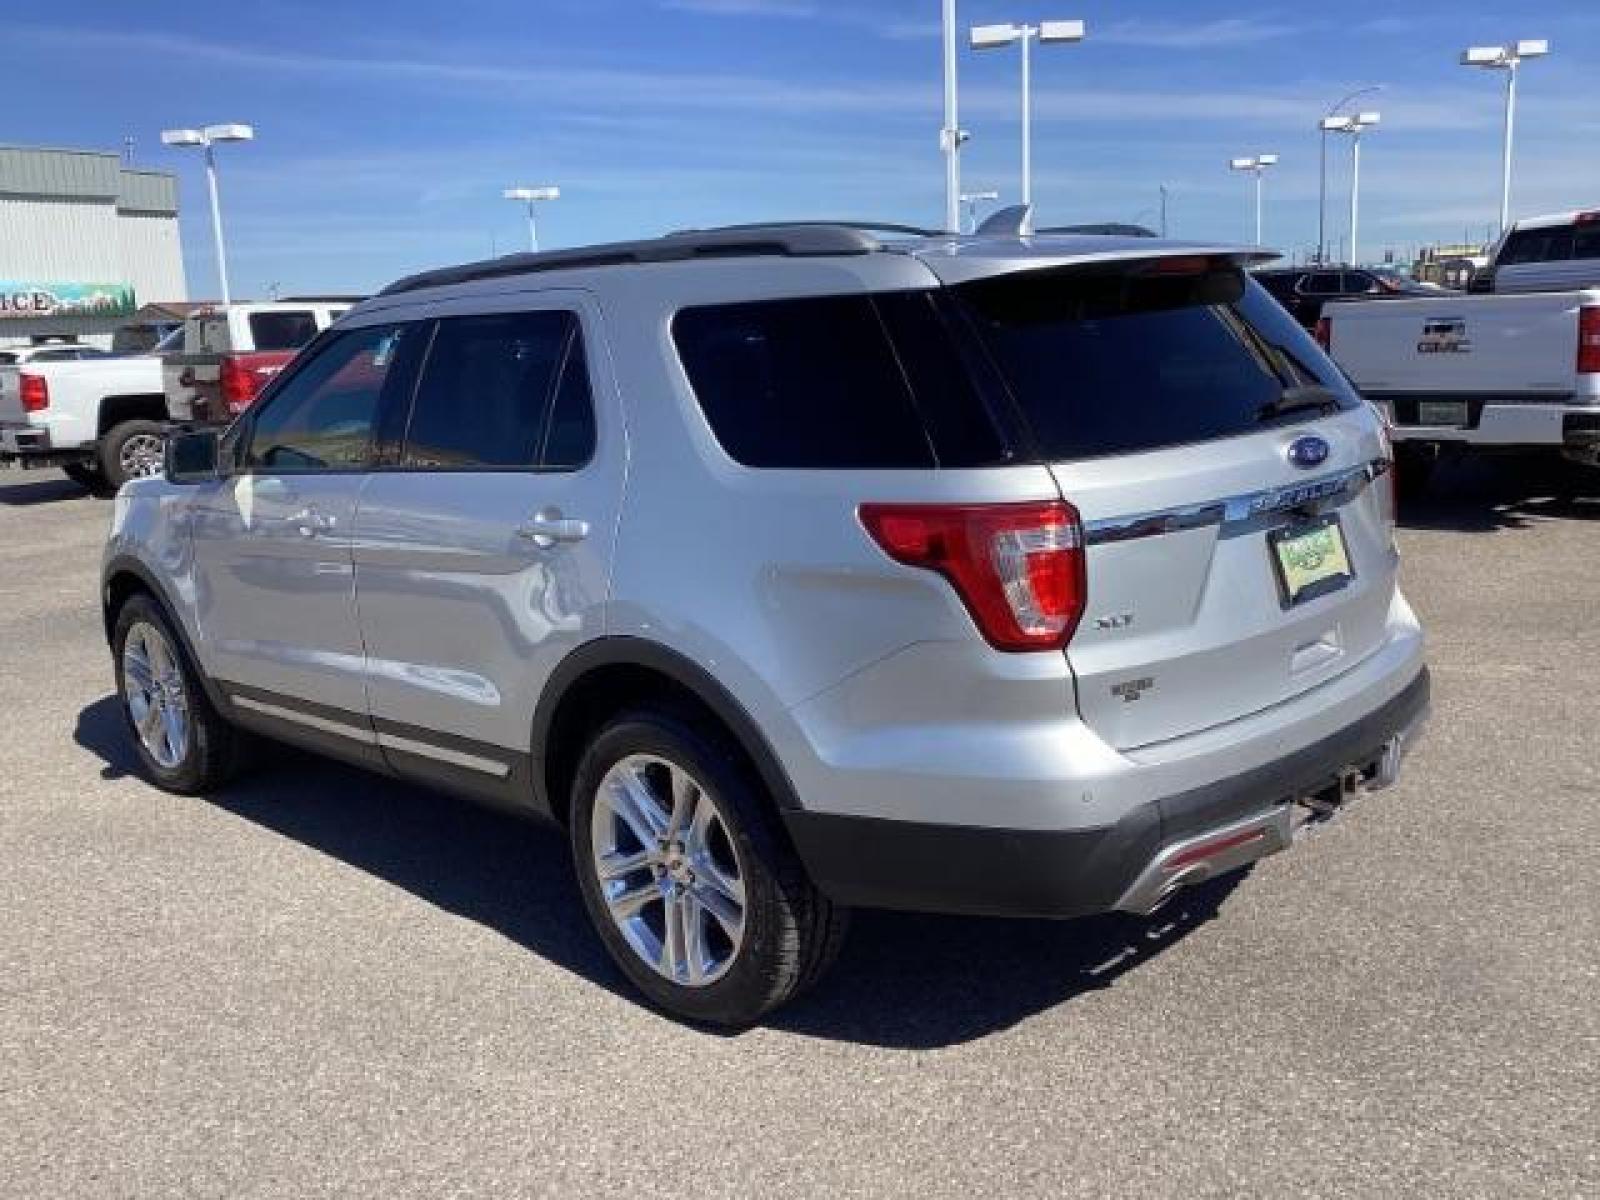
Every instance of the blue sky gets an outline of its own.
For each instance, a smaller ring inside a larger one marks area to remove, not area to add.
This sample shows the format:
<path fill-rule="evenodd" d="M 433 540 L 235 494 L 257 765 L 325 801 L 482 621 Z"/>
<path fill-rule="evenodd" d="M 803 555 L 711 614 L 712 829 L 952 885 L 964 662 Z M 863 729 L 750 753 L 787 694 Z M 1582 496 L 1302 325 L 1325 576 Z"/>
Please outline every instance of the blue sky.
<path fill-rule="evenodd" d="M 159 146 L 163 126 L 251 121 L 259 140 L 222 149 L 224 202 L 235 291 L 366 290 L 413 269 L 519 248 L 525 236 L 516 207 L 499 196 L 509 183 L 559 183 L 564 198 L 540 209 L 547 246 L 638 236 L 684 226 L 782 217 L 869 216 L 934 225 L 942 212 L 938 0 L 427 0 L 359 0 L 179 6 L 57 2 L 12 14 L 0 54 L 9 96 L 0 142 L 116 148 L 133 135 L 138 163 L 180 173 L 191 294 L 215 293 L 199 156 Z M 1159 186 L 1168 186 L 1173 234 L 1235 241 L 1250 232 L 1248 181 L 1225 169 L 1229 156 L 1275 151 L 1283 162 L 1267 180 L 1267 243 L 1301 251 L 1316 240 L 1318 116 L 1353 87 L 1379 82 L 1383 128 L 1363 143 L 1362 244 L 1375 252 L 1481 232 L 1497 216 L 1501 78 L 1454 65 L 1466 43 L 1546 36 L 1553 54 L 1525 69 L 1519 101 L 1516 212 L 1600 205 L 1600 4 L 1457 0 L 1371 6 L 1301 4 L 1259 8 L 1197 0 L 962 0 L 961 22 L 1083 17 L 1088 41 L 1036 52 L 1035 196 L 1041 222 L 1155 219 Z M 1017 55 L 961 52 L 965 184 L 1017 196 Z M 1330 234 L 1345 231 L 1348 147 L 1330 147 Z"/>

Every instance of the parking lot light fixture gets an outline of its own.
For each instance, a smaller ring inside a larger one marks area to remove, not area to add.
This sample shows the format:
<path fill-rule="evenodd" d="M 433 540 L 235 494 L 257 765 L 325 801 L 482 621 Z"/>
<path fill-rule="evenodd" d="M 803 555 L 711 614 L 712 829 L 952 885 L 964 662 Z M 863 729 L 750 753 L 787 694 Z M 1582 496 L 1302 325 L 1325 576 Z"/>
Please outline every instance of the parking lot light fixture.
<path fill-rule="evenodd" d="M 1278 155 L 1274 153 L 1265 153 L 1249 157 L 1238 157 L 1230 160 L 1230 170 L 1253 173 L 1255 185 L 1255 234 L 1254 243 L 1259 246 L 1263 244 L 1263 179 L 1265 171 L 1278 163 Z"/>
<path fill-rule="evenodd" d="M 1350 205 L 1349 263 L 1356 266 L 1359 262 L 1358 240 L 1359 222 L 1360 145 L 1362 133 L 1381 124 L 1381 114 L 1375 111 L 1364 111 L 1353 115 L 1340 116 L 1325 118 L 1321 124 L 1322 131 L 1350 135 L 1352 144 L 1352 163 Z"/>
<path fill-rule="evenodd" d="M 214 147 L 216 143 L 249 141 L 254 139 L 254 128 L 247 124 L 228 123 L 210 125 L 199 129 L 183 128 L 164 130 L 161 135 L 162 144 L 174 147 L 200 147 L 204 153 L 218 275 L 222 303 L 227 304 L 231 299 L 220 205 Z"/>
<path fill-rule="evenodd" d="M 515 187 L 504 190 L 503 198 L 524 203 L 526 207 L 526 215 L 530 252 L 537 252 L 538 246 L 535 218 L 535 203 L 542 201 L 550 201 L 560 198 L 560 187 L 550 186 L 539 187 Z"/>
<path fill-rule="evenodd" d="M 1021 44 L 1021 202 L 1027 212 L 1025 232 L 1031 230 L 1032 184 L 1031 173 L 1031 44 L 1035 39 L 1045 44 L 1072 43 L 1082 41 L 1086 37 L 1085 24 L 1082 20 L 1050 20 L 1035 25 L 1021 24 L 996 24 L 973 26 L 969 34 L 970 46 L 976 50 L 998 49 L 1014 44 Z"/>
<path fill-rule="evenodd" d="M 1549 51 L 1549 42 L 1543 39 L 1528 39 L 1497 46 L 1474 46 L 1463 51 L 1460 58 L 1461 65 L 1490 70 L 1503 70 L 1506 74 L 1506 92 L 1503 128 L 1502 189 L 1499 225 L 1502 234 L 1509 225 L 1509 219 L 1513 139 L 1517 79 L 1520 65 L 1524 60 L 1545 56 Z"/>
<path fill-rule="evenodd" d="M 970 193 L 964 192 L 960 194 L 959 198 L 962 204 L 966 206 L 967 216 L 968 232 L 975 232 L 977 224 L 977 204 L 985 202 L 995 202 L 1000 198 L 997 190 L 986 190 Z"/>

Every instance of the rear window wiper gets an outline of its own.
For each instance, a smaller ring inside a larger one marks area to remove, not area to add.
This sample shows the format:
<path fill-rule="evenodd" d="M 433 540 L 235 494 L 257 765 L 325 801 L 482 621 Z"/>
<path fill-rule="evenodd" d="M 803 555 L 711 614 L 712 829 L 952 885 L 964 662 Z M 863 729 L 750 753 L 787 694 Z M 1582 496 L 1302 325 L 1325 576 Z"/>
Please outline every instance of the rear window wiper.
<path fill-rule="evenodd" d="M 1297 412 L 1315 410 L 1320 412 L 1337 411 L 1342 405 L 1342 398 L 1335 390 L 1319 384 L 1287 386 L 1277 398 L 1261 406 L 1256 414 L 1259 422 Z"/>

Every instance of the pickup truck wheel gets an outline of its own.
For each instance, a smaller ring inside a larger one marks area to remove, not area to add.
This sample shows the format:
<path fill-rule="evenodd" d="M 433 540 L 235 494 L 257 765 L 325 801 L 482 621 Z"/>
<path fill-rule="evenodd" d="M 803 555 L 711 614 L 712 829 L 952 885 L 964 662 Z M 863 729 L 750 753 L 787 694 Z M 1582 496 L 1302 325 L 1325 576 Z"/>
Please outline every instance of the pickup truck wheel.
<path fill-rule="evenodd" d="M 131 420 L 115 426 L 105 434 L 100 443 L 99 454 L 100 468 L 108 486 L 114 490 L 130 479 L 159 475 L 163 469 L 166 434 L 163 426 L 155 421 Z"/>
<path fill-rule="evenodd" d="M 68 479 L 92 493 L 97 493 L 105 489 L 107 482 L 98 467 L 85 463 L 70 463 L 62 466 L 61 469 Z"/>
<path fill-rule="evenodd" d="M 116 682 L 126 725 L 146 776 L 163 789 L 185 795 L 202 794 L 220 787 L 235 774 L 243 745 L 242 737 L 211 704 L 196 669 L 160 606 L 146 594 L 135 594 L 118 611 L 112 642 Z"/>
<path fill-rule="evenodd" d="M 815 980 L 836 955 L 846 926 L 847 910 L 834 905 L 815 888 L 785 838 L 759 782 L 721 737 L 664 712 L 634 712 L 607 724 L 589 745 L 577 769 L 571 807 L 571 842 L 584 904 L 608 951 L 630 980 L 658 1007 L 682 1019 L 725 1026 L 747 1026 Z"/>

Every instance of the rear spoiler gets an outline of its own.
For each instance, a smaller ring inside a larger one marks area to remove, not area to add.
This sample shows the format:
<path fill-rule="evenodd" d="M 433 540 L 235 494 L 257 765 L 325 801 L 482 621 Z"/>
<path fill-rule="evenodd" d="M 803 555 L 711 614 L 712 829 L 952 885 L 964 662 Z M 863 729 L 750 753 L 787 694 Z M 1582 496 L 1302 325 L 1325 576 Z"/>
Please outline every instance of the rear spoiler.
<path fill-rule="evenodd" d="M 1262 247 L 1162 241 L 1133 237 L 1040 234 L 1022 238 L 938 246 L 912 252 L 943 284 L 954 285 L 1021 271 L 1147 263 L 1153 266 L 1168 260 L 1203 259 L 1213 267 L 1224 265 L 1244 269 L 1282 257 L 1279 252 Z"/>

